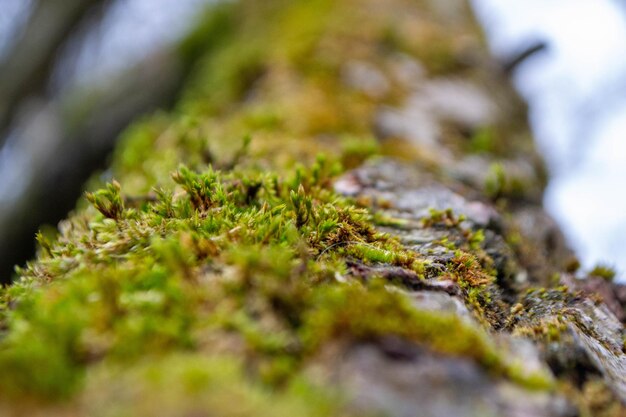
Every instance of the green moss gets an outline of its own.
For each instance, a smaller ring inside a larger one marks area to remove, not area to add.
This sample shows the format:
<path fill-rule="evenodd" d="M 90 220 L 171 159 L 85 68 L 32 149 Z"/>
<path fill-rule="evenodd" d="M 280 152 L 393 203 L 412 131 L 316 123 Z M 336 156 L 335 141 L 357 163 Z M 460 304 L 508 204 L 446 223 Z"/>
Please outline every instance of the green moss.
<path fill-rule="evenodd" d="M 118 182 L 114 181 L 112 183 L 108 184 L 106 188 L 93 193 L 87 193 L 86 197 L 89 202 L 94 205 L 96 209 L 106 217 L 110 219 L 117 220 L 121 218 L 124 214 L 124 203 L 122 200 L 120 193 L 121 186 Z"/>
<path fill-rule="evenodd" d="M 371 340 L 388 335 L 396 335 L 426 346 L 436 351 L 453 355 L 469 357 L 489 367 L 497 368 L 501 365 L 494 346 L 490 344 L 486 335 L 476 329 L 465 324 L 456 316 L 419 310 L 412 307 L 406 297 L 396 292 L 385 289 L 381 282 L 375 282 L 367 289 L 357 284 L 351 285 L 325 287 L 318 292 L 314 309 L 307 314 L 303 337 L 309 349 L 314 349 L 324 344 L 328 339 L 350 337 L 360 340 Z"/>
<path fill-rule="evenodd" d="M 570 292 L 566 287 L 562 286 L 550 289 L 546 288 L 532 288 L 528 289 L 522 299 L 522 303 L 517 304 L 511 312 L 511 317 L 515 325 L 513 333 L 546 343 L 560 342 L 563 336 L 567 331 L 567 326 L 569 314 L 565 306 L 573 302 L 578 296 Z"/>
<path fill-rule="evenodd" d="M 125 208 L 122 188 L 116 182 L 88 195 L 99 213 L 88 225 L 78 221 L 55 243 L 46 242 L 48 257 L 22 271 L 22 280 L 3 292 L 3 305 L 18 304 L 5 318 L 9 336 L 0 341 L 0 368 L 4 364 L 0 385 L 5 391 L 53 398 L 73 392 L 88 362 L 105 357 L 115 361 L 130 361 L 141 355 L 181 349 L 193 349 L 207 325 L 238 333 L 253 356 L 268 357 L 274 368 L 294 354 L 279 340 L 292 340 L 309 303 L 310 283 L 322 280 L 320 268 L 308 272 L 308 263 L 318 256 L 316 263 L 333 262 L 345 242 L 373 245 L 389 244 L 390 238 L 373 232 L 367 213 L 353 207 L 327 189 L 332 171 L 321 156 L 312 168 L 299 170 L 290 178 L 284 179 L 270 173 L 222 172 L 211 170 L 198 174 L 183 166 L 172 176 L 184 193 L 176 195 L 164 190 L 137 208 Z M 260 312 L 278 320 L 277 328 L 257 328 L 251 317 Z M 234 275 L 221 277 L 209 288 L 204 284 L 209 277 L 227 267 L 234 268 Z M 222 308 L 244 311 L 224 321 Z M 264 309 L 256 312 L 247 310 L 248 303 L 259 303 Z M 59 282 L 37 289 L 52 276 Z M 366 260 L 372 253 L 362 253 L 359 257 Z M 204 314 L 203 305 L 213 306 Z M 45 379 L 32 377 L 40 373 Z M 218 293 L 226 299 L 215 299 Z"/>
<path fill-rule="evenodd" d="M 460 227 L 461 223 L 465 220 L 465 216 L 463 215 L 456 216 L 450 208 L 443 210 L 439 210 L 432 208 L 429 211 L 429 216 L 422 219 L 423 227 L 438 227 L 436 226 L 452 228 Z"/>
<path fill-rule="evenodd" d="M 518 176 L 506 171 L 504 164 L 496 162 L 490 165 L 488 174 L 484 186 L 484 191 L 491 199 L 496 200 L 503 198 L 514 199 L 522 199 L 527 198 L 533 186 L 528 179 Z"/>
<path fill-rule="evenodd" d="M 69 396 L 80 387 L 86 369 L 94 362 L 129 363 L 143 356 L 198 348 L 207 337 L 211 341 L 225 333 L 245 354 L 259 379 L 273 385 L 282 385 L 296 377 L 302 365 L 331 340 L 350 337 L 357 341 L 394 334 L 444 354 L 465 356 L 504 376 L 508 372 L 485 333 L 464 324 L 459 318 L 414 309 L 404 297 L 377 284 L 368 289 L 355 284 L 337 286 L 333 278 L 346 258 L 368 263 L 397 265 L 423 273 L 423 264 L 396 241 L 373 230 L 369 214 L 337 196 L 329 189 L 334 171 L 323 156 L 309 169 L 298 169 L 290 178 L 247 170 L 195 172 L 183 166 L 172 175 L 181 192 L 161 191 L 135 208 L 125 208 L 123 189 L 117 182 L 89 195 L 98 213 L 89 224 L 79 219 L 48 248 L 48 257 L 22 271 L 22 280 L 3 293 L 3 305 L 18 304 L 5 319 L 10 336 L 0 341 L 0 383 L 8 397 L 30 395 L 45 399 Z M 467 286 L 470 301 L 477 297 L 472 291 L 491 282 L 474 257 L 460 253 L 451 268 L 458 282 Z M 36 289 L 51 276 L 57 277 L 55 283 Z M 40 372 L 47 377 L 43 380 L 32 377 Z M 202 349 L 218 349 L 211 343 Z M 44 357 L 44 346 L 52 352 Z"/>
<path fill-rule="evenodd" d="M 449 265 L 450 277 L 462 285 L 466 285 L 470 287 L 480 287 L 485 286 L 494 282 L 495 278 L 494 276 L 486 272 L 485 268 L 480 263 L 476 257 L 471 254 L 461 251 L 457 251 L 454 257 Z"/>
<path fill-rule="evenodd" d="M 519 326 L 515 329 L 516 334 L 525 336 L 537 340 L 542 340 L 549 343 L 561 341 L 561 334 L 567 330 L 566 324 L 558 318 L 541 319 L 538 322 L 528 326 Z"/>
<path fill-rule="evenodd" d="M 554 379 L 548 371 L 542 371 L 528 372 L 525 368 L 525 364 L 521 363 L 517 363 L 509 366 L 508 375 L 511 380 L 530 390 L 537 391 L 542 391 L 553 390 L 555 387 L 555 383 Z"/>
<path fill-rule="evenodd" d="M 495 141 L 493 128 L 485 127 L 474 132 L 470 139 L 469 148 L 470 152 L 477 153 L 489 153 L 493 152 L 496 144 Z"/>
<path fill-rule="evenodd" d="M 548 374 L 524 372 L 520 365 L 509 363 L 490 339 L 487 334 L 473 326 L 469 325 L 456 315 L 422 310 L 415 308 L 407 297 L 400 293 L 386 289 L 382 281 L 374 281 L 367 288 L 357 284 L 338 286 L 327 286 L 316 291 L 313 308 L 307 313 L 302 331 L 304 344 L 308 350 L 315 350 L 327 344 L 329 340 L 348 339 L 359 341 L 375 341 L 383 337 L 394 335 L 447 355 L 458 356 L 472 359 L 496 375 L 503 375 L 529 389 L 544 390 L 552 387 L 553 382 Z"/>
<path fill-rule="evenodd" d="M 361 165 L 365 161 L 373 156 L 381 154 L 381 148 L 379 143 L 373 138 L 358 138 L 349 136 L 341 137 L 341 162 L 343 167 L 347 169 L 351 169 Z"/>
<path fill-rule="evenodd" d="M 488 176 L 485 182 L 485 191 L 491 198 L 496 199 L 506 193 L 507 183 L 507 179 L 505 170 L 502 164 L 495 163 L 490 166 Z"/>
<path fill-rule="evenodd" d="M 404 220 L 373 214 L 334 192 L 331 184 L 339 173 L 381 153 L 404 153 L 379 144 L 372 134 L 377 108 L 403 102 L 407 89 L 394 80 L 390 97 L 377 101 L 345 86 L 341 74 L 345 62 L 374 60 L 394 49 L 432 60 L 426 65 L 437 74 L 458 68 L 457 45 L 445 38 L 458 27 L 439 27 L 413 8 L 371 8 L 368 2 L 243 0 L 223 3 L 211 9 L 179 48 L 189 79 L 174 110 L 140 119 L 124 133 L 113 157 L 111 173 L 117 180 L 87 194 L 91 207 L 83 205 L 63 224 L 54 240 L 39 235 L 40 257 L 19 271 L 20 281 L 0 291 L 0 399 L 9 404 L 42 404 L 43 409 L 60 400 L 73 414 L 131 416 L 188 414 L 207 409 L 224 416 L 271 415 L 316 416 L 348 415 L 335 397 L 307 382 L 306 370 L 329 346 L 379 340 L 392 334 L 440 354 L 466 358 L 485 368 L 495 377 L 505 377 L 530 388 L 543 385 L 538 375 L 526 375 L 505 358 L 486 331 L 453 315 L 417 309 L 393 282 L 353 279 L 353 263 L 373 268 L 395 266 L 424 276 L 425 260 L 394 238 L 378 232 L 373 226 L 410 227 Z M 476 310 L 489 327 L 496 328 L 498 303 L 492 261 L 482 250 L 484 232 L 464 228 L 464 218 L 449 211 L 433 211 L 422 226 L 449 230 L 457 237 L 446 246 L 459 250 L 443 275 L 459 283 L 465 302 Z M 496 178 L 493 195 L 506 191 L 506 181 Z"/>
<path fill-rule="evenodd" d="M 407 227 L 410 223 L 406 219 L 398 218 L 383 214 L 382 212 L 374 212 L 372 221 L 373 221 L 375 225 L 385 227 L 391 227 L 395 229 L 401 229 Z"/>
<path fill-rule="evenodd" d="M 482 229 L 478 229 L 470 232 L 467 237 L 468 242 L 470 249 L 475 250 L 479 250 L 485 238 L 484 232 Z"/>
<path fill-rule="evenodd" d="M 315 52 L 315 47 L 321 37 L 325 35 L 325 31 L 333 20 L 332 11 L 336 12 L 339 6 L 331 0 L 313 0 L 305 2 L 283 2 L 283 9 L 277 19 L 277 25 L 272 33 L 272 44 L 282 56 L 286 57 L 291 63 L 299 66 L 303 71 L 319 70 L 319 65 L 310 65 Z M 288 33 L 292 36 L 284 37 L 284 33 Z"/>
<path fill-rule="evenodd" d="M 613 281 L 614 278 L 616 274 L 614 268 L 604 265 L 596 265 L 589 273 L 590 276 L 599 277 L 608 281 Z"/>
<path fill-rule="evenodd" d="M 277 416 L 312 417 L 352 415 L 345 410 L 340 398 L 302 380 L 295 380 L 282 391 L 275 391 L 250 381 L 240 360 L 231 356 L 209 356 L 189 354 L 180 354 L 165 358 L 157 362 L 143 361 L 129 368 L 101 367 L 90 374 L 84 401 L 84 411 L 90 416 L 148 416 L 152 415 L 169 416 L 191 415 L 207 409 L 216 415 L 227 417 L 250 416 L 272 417 Z"/>

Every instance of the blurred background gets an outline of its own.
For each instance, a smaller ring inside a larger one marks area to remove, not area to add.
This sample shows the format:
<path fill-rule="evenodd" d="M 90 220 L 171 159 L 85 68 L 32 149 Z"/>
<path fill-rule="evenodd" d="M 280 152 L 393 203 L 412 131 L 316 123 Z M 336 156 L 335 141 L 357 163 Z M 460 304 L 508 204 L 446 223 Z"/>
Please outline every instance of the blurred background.
<path fill-rule="evenodd" d="M 615 268 L 622 282 L 626 276 L 626 99 L 626 3 L 615 0 L 472 0 L 477 16 L 485 28 L 493 54 L 504 57 L 525 44 L 540 41 L 547 43 L 547 48 L 524 61 L 512 76 L 516 86 L 529 105 L 529 117 L 537 145 L 550 171 L 550 181 L 544 197 L 544 205 L 558 222 L 585 267 L 601 263 Z"/>
<path fill-rule="evenodd" d="M 139 115 L 171 103 L 187 66 L 171 48 L 194 24 L 194 18 L 211 0 L 0 0 L 0 281 L 7 282 L 16 263 L 20 264 L 33 255 L 35 232 L 41 224 L 55 224 L 73 208 L 90 173 L 103 166 L 119 132 Z M 626 64 L 626 5 L 615 0 L 472 0 L 476 13 L 486 32 L 494 55 L 505 61 L 530 45 L 546 45 L 516 67 L 511 77 L 529 105 L 529 117 L 540 150 L 552 176 L 544 198 L 547 209 L 556 218 L 586 268 L 601 262 L 626 272 L 626 186 L 626 136 Z"/>
<path fill-rule="evenodd" d="M 0 0 L 0 283 L 9 281 L 15 264 L 22 264 L 34 254 L 34 234 L 42 224 L 56 225 L 75 205 L 85 182 L 94 171 L 103 168 L 117 136 L 132 121 L 144 113 L 167 106 L 174 98 L 187 64 L 173 46 L 196 22 L 195 17 L 211 0 Z"/>

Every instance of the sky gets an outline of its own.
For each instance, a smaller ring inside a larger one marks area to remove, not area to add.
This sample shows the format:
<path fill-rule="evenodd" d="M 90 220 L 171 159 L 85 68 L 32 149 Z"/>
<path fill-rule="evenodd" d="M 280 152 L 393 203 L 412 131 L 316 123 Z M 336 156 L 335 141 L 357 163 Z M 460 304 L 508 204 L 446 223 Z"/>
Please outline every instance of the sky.
<path fill-rule="evenodd" d="M 559 223 L 586 268 L 599 263 L 616 267 L 622 280 L 626 279 L 626 151 L 626 59 L 626 8 L 610 0 L 473 0 L 475 9 L 486 30 L 494 55 L 506 56 L 529 40 L 543 40 L 548 42 L 550 50 L 526 62 L 515 75 L 514 82 L 529 104 L 529 116 L 537 144 L 545 159 L 551 174 L 551 179 L 544 198 L 545 207 Z"/>

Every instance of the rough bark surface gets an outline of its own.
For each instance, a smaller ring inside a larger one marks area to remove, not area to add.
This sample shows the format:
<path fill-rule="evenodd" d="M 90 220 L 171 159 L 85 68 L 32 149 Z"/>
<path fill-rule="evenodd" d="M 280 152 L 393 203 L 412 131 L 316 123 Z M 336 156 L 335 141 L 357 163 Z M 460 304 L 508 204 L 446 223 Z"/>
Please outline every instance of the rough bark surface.
<path fill-rule="evenodd" d="M 559 230 L 540 205 L 545 176 L 527 127 L 525 107 L 511 89 L 503 69 L 488 56 L 479 30 L 465 1 L 356 0 L 262 1 L 242 0 L 213 8 L 180 50 L 202 56 L 175 110 L 139 121 L 125 133 L 106 176 L 117 179 L 90 193 L 53 237 L 39 235 L 40 253 L 1 294 L 3 335 L 0 341 L 0 393 L 2 412 L 15 415 L 190 416 L 626 416 L 626 357 L 623 351 L 624 288 L 604 278 L 579 272 Z"/>

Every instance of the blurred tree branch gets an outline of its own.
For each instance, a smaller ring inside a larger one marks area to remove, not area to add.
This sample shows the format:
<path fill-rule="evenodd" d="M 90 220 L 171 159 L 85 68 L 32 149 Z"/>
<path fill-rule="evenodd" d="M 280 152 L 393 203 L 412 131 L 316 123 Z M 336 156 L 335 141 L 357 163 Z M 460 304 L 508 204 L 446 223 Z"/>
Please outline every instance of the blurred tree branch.
<path fill-rule="evenodd" d="M 41 224 L 48 223 L 55 224 L 71 210 L 82 191 L 83 184 L 98 167 L 103 167 L 117 137 L 124 128 L 138 116 L 170 101 L 178 90 L 183 73 L 176 52 L 163 51 L 142 62 L 134 68 L 110 80 L 100 88 L 93 87 L 88 90 L 68 92 L 66 96 L 50 101 L 41 101 L 17 128 L 17 143 L 23 148 L 29 149 L 31 164 L 28 182 L 21 196 L 0 209 L 0 283 L 6 283 L 10 281 L 14 265 L 32 255 L 34 247 L 34 234 Z M 86 101 L 90 107 L 85 108 Z"/>
<path fill-rule="evenodd" d="M 15 42 L 0 65 L 0 146 L 4 141 L 3 136 L 20 106 L 27 97 L 41 94 L 49 79 L 55 63 L 58 52 L 84 20 L 98 8 L 107 6 L 109 0 L 42 0 L 34 3 L 34 9 L 26 23 L 26 27 L 19 39 Z"/>

